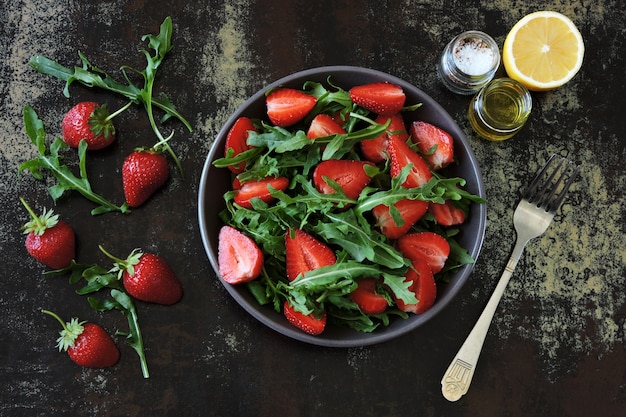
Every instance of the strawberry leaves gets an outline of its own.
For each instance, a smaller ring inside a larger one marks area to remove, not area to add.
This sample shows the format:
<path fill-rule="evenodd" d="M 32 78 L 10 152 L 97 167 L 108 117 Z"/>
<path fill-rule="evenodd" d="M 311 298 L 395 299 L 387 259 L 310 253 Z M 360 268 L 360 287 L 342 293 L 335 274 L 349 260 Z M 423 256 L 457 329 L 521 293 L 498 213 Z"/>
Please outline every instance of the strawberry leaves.
<path fill-rule="evenodd" d="M 48 171 L 58 182 L 47 190 L 55 202 L 67 191 L 73 190 L 78 192 L 86 198 L 99 205 L 90 212 L 95 215 L 113 211 L 124 213 L 130 213 L 127 203 L 120 206 L 114 204 L 92 190 L 90 183 L 87 177 L 86 158 L 87 144 L 84 140 L 80 142 L 78 150 L 79 166 L 79 176 L 74 175 L 68 166 L 61 163 L 60 151 L 68 146 L 62 139 L 57 138 L 47 147 L 45 138 L 46 134 L 43 122 L 39 118 L 35 111 L 29 106 L 25 106 L 23 114 L 25 127 L 27 134 L 39 152 L 40 156 L 20 164 L 19 171 L 29 170 L 35 179 L 40 180 L 44 178 L 42 171 Z"/>

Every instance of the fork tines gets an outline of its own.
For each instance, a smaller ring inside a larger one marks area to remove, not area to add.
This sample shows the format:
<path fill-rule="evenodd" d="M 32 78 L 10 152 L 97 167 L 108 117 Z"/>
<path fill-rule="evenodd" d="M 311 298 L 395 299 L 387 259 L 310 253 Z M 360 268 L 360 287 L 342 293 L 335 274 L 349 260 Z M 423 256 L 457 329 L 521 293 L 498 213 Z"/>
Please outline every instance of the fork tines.
<path fill-rule="evenodd" d="M 570 161 L 566 158 L 553 154 L 546 163 L 533 180 L 523 197 L 530 203 L 534 204 L 543 209 L 554 214 L 561 204 L 570 186 L 578 174 L 580 166 Z"/>

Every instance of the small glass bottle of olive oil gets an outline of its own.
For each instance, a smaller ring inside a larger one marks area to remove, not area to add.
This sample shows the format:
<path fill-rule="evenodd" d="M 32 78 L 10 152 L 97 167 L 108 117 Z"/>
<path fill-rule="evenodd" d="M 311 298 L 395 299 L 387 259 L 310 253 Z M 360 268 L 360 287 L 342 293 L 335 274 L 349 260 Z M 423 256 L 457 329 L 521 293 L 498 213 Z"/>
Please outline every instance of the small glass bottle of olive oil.
<path fill-rule="evenodd" d="M 521 83 L 509 78 L 497 78 L 490 82 L 473 97 L 469 105 L 468 116 L 471 125 L 478 135 L 492 141 L 499 141 L 511 138 L 523 127 L 532 109 L 532 98 L 528 90 Z"/>

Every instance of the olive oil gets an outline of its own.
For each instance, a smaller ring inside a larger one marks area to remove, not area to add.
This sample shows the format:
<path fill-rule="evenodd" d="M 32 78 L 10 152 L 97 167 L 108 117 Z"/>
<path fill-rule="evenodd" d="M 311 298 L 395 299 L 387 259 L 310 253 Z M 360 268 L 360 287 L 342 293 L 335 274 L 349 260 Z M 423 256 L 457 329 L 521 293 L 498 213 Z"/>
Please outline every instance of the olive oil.
<path fill-rule="evenodd" d="M 477 134 L 489 140 L 496 141 L 508 139 L 517 133 L 525 123 L 532 109 L 532 99 L 527 89 L 517 81 L 507 78 L 498 78 L 488 84 L 474 96 L 470 103 L 468 114 L 469 121 Z"/>

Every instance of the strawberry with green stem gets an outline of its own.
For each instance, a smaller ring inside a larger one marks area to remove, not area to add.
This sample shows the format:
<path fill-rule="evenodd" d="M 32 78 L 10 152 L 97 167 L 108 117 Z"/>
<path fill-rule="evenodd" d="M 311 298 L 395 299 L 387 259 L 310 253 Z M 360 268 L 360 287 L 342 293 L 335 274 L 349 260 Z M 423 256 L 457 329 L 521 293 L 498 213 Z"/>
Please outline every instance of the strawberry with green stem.
<path fill-rule="evenodd" d="M 116 140 L 115 129 L 112 119 L 127 109 L 132 103 L 131 101 L 115 112 L 110 114 L 105 103 L 101 105 L 96 102 L 90 101 L 85 101 L 77 104 L 68 111 L 64 117 L 62 123 L 63 140 L 72 148 L 77 148 L 81 140 L 87 141 L 87 150 L 98 150 L 109 146 Z"/>
<path fill-rule="evenodd" d="M 59 351 L 67 351 L 68 355 L 73 362 L 80 366 L 95 368 L 104 368 L 112 366 L 116 364 L 120 357 L 120 353 L 114 341 L 102 327 L 93 323 L 81 322 L 76 318 L 72 318 L 70 322 L 65 322 L 56 314 L 47 310 L 42 310 L 42 312 L 53 317 L 60 323 L 63 328 L 60 332 L 60 337 L 57 339 Z"/>
<path fill-rule="evenodd" d="M 80 264 L 73 261 L 70 266 L 66 268 L 46 272 L 46 274 L 61 274 L 70 273 L 69 284 L 76 284 L 83 280 L 87 283 L 75 292 L 81 295 L 93 294 L 104 289 L 110 289 L 110 298 L 102 298 L 88 297 L 89 304 L 96 311 L 102 311 L 118 310 L 127 320 L 129 328 L 128 332 L 117 331 L 116 335 L 124 336 L 127 343 L 137 354 L 140 360 L 141 370 L 145 379 L 150 377 L 143 342 L 143 338 L 139 323 L 137 311 L 133 300 L 125 291 L 117 275 L 96 264 Z"/>
<path fill-rule="evenodd" d="M 86 161 L 87 141 L 81 140 L 78 146 L 79 170 L 79 178 L 74 174 L 67 165 L 62 164 L 60 160 L 60 151 L 68 146 L 61 138 L 57 138 L 48 146 L 46 142 L 46 133 L 43 122 L 39 118 L 37 114 L 29 105 L 24 107 L 23 114 L 25 129 L 27 134 L 39 152 L 39 156 L 20 165 L 18 173 L 28 169 L 32 176 L 39 181 L 44 179 L 43 171 L 48 171 L 58 182 L 47 190 L 55 202 L 67 191 L 73 190 L 78 192 L 86 198 L 99 205 L 90 212 L 94 215 L 115 211 L 123 213 L 129 213 L 128 204 L 117 206 L 102 196 L 94 192 L 87 177 Z"/>
<path fill-rule="evenodd" d="M 169 137 L 149 148 L 137 148 L 125 158 L 122 168 L 122 178 L 124 193 L 126 201 L 130 207 L 136 207 L 140 206 L 145 202 L 159 189 L 166 183 L 169 177 L 169 167 L 168 162 L 163 153 L 167 146 L 167 142 L 172 136 Z"/>
<path fill-rule="evenodd" d="M 118 280 L 121 280 L 126 292 L 136 299 L 147 302 L 165 305 L 171 305 L 177 303 L 182 297 L 183 293 L 182 286 L 178 278 L 165 259 L 158 255 L 150 253 L 144 253 L 137 249 L 133 250 L 129 256 L 125 259 L 121 259 L 112 255 L 100 245 L 100 250 L 111 259 L 115 262 L 111 272 L 118 274 Z"/>
<path fill-rule="evenodd" d="M 54 269 L 64 268 L 70 265 L 75 256 L 75 234 L 71 226 L 65 222 L 59 220 L 59 216 L 52 210 L 45 209 L 39 217 L 30 207 L 22 197 L 20 200 L 31 216 L 31 220 L 23 226 L 24 233 L 27 234 L 25 245 L 28 252 L 31 256 L 43 264 Z"/>

